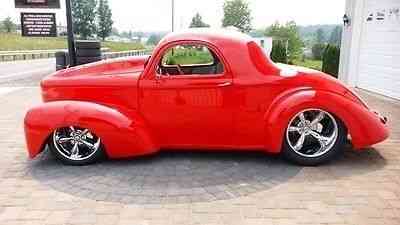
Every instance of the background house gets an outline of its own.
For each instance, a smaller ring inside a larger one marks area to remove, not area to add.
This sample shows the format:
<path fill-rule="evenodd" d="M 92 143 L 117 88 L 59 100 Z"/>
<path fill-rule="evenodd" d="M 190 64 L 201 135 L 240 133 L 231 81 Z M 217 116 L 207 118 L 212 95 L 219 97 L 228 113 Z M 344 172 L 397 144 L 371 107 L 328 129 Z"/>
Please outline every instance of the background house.
<path fill-rule="evenodd" d="M 264 50 L 266 54 L 266 55 L 270 55 L 272 50 L 272 45 L 273 39 L 270 37 L 255 37 L 254 39 Z"/>

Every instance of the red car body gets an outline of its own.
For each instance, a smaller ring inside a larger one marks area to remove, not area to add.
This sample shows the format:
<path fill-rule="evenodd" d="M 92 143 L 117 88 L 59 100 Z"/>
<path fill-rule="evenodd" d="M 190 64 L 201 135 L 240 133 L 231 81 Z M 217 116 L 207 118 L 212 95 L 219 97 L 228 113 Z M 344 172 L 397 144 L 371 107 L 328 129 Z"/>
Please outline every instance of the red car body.
<path fill-rule="evenodd" d="M 383 119 L 371 110 L 359 97 L 337 80 L 321 72 L 300 68 L 295 71 L 288 71 L 271 62 L 260 47 L 246 35 L 229 32 L 214 32 L 192 31 L 169 35 L 160 42 L 151 57 L 134 57 L 103 61 L 60 71 L 45 78 L 41 83 L 42 95 L 44 103 L 34 107 L 27 112 L 25 120 L 25 131 L 29 155 L 32 159 L 42 151 L 48 138 L 55 129 L 72 125 L 89 128 L 102 139 L 108 157 L 113 158 L 129 157 L 154 153 L 162 149 L 200 149 L 259 150 L 274 153 L 281 152 L 285 130 L 290 119 L 300 110 L 310 108 L 319 108 L 332 113 L 342 120 L 348 131 L 355 149 L 360 149 L 382 141 L 388 137 L 388 130 Z M 173 46 L 180 44 L 198 44 L 205 45 L 214 51 L 221 59 L 225 69 L 222 75 L 201 75 L 157 77 L 157 67 L 164 52 Z"/>

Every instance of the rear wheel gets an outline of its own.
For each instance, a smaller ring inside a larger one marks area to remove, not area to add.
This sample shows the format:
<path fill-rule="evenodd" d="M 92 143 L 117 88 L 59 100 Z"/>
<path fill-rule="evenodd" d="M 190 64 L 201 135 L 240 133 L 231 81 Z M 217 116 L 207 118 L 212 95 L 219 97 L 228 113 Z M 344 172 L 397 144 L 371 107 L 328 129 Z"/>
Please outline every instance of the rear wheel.
<path fill-rule="evenodd" d="M 293 117 L 286 128 L 283 155 L 289 160 L 297 164 L 308 166 L 318 165 L 329 161 L 342 154 L 345 146 L 347 135 L 347 130 L 341 121 L 330 113 L 320 109 L 308 109 L 300 112 Z"/>
<path fill-rule="evenodd" d="M 49 141 L 49 148 L 56 158 L 60 160 L 64 163 L 70 165 L 85 165 L 97 162 L 103 155 L 103 150 L 100 138 L 90 131 L 89 129 L 72 126 L 68 127 L 60 128 L 54 131 Z"/>

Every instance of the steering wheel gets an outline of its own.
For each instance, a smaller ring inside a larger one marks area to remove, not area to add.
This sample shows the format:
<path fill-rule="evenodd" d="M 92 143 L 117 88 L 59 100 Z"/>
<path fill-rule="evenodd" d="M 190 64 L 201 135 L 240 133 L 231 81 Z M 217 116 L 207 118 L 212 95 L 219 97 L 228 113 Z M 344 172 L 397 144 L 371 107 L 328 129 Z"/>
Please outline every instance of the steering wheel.
<path fill-rule="evenodd" d="M 177 64 L 173 65 L 169 65 L 172 66 L 176 67 L 179 74 L 180 75 L 184 75 L 184 73 L 181 68 L 181 65 Z M 160 72 L 158 73 L 162 74 L 160 73 L 165 73 L 165 75 L 170 76 L 172 75 L 168 72 L 168 71 L 167 69 L 163 70 L 162 71 L 162 66 L 158 67 L 160 68 Z"/>
<path fill-rule="evenodd" d="M 181 65 L 180 64 L 176 64 L 177 69 L 180 75 L 184 75 L 183 70 L 182 72 Z"/>

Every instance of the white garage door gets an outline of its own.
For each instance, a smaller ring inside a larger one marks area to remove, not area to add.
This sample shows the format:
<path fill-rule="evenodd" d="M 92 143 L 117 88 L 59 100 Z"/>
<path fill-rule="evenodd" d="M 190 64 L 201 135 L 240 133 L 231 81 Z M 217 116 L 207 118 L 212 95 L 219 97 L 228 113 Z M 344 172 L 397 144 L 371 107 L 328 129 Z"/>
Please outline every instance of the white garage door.
<path fill-rule="evenodd" d="M 400 99 L 400 0 L 365 0 L 362 32 L 361 36 L 359 66 L 358 71 L 359 74 L 357 84 L 358 87 L 376 92 L 393 98 Z"/>

